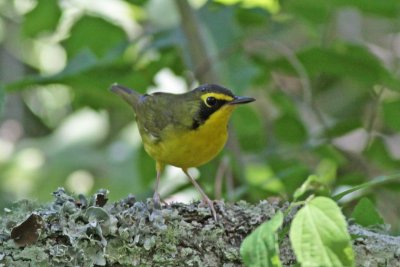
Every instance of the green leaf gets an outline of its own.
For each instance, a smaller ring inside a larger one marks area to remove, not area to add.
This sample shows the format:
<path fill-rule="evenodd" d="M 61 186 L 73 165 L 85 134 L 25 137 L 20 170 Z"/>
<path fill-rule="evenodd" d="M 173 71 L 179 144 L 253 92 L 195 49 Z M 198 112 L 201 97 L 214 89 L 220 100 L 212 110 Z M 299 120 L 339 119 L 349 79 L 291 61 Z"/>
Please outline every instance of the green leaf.
<path fill-rule="evenodd" d="M 284 5 L 285 9 L 286 9 L 297 17 L 303 18 L 311 22 L 311 25 L 318 25 L 327 21 L 329 18 L 332 11 L 332 5 L 327 0 L 323 1 L 305 0 L 293 0 L 291 1 L 287 1 Z"/>
<path fill-rule="evenodd" d="M 383 1 L 369 0 L 327 0 L 323 1 L 305 0 L 293 0 L 286 2 L 286 9 L 297 17 L 301 17 L 312 23 L 310 25 L 316 26 L 323 23 L 328 23 L 329 19 L 331 19 L 333 13 L 337 11 L 340 8 L 352 7 L 357 8 L 361 11 L 366 13 L 393 18 L 398 18 L 400 11 L 400 2 L 397 0 L 387 0 Z"/>
<path fill-rule="evenodd" d="M 380 186 L 392 182 L 400 181 L 400 173 L 395 173 L 391 175 L 381 176 L 379 176 L 367 182 L 356 186 L 352 188 L 337 194 L 332 197 L 336 202 L 345 196 L 353 192 L 363 189 L 372 189 L 373 187 Z"/>
<path fill-rule="evenodd" d="M 398 18 L 400 11 L 400 1 L 396 0 L 387 0 L 383 1 L 369 0 L 330 0 L 339 6 L 344 7 L 355 7 L 364 12 L 376 15 L 383 16 L 391 18 Z"/>
<path fill-rule="evenodd" d="M 368 199 L 369 198 L 363 197 L 355 207 L 351 215 L 352 218 L 354 218 L 356 223 L 365 227 L 384 224 L 384 221 L 380 215 L 375 208 L 374 204 Z"/>
<path fill-rule="evenodd" d="M 276 177 L 284 184 L 285 188 L 285 194 L 292 195 L 298 187 L 300 187 L 303 181 L 302 179 L 299 179 L 299 177 L 306 177 L 310 172 L 308 166 L 304 163 L 296 159 L 288 159 L 277 156 L 277 152 L 271 152 L 271 156 L 268 159 L 268 164 L 271 168 Z"/>
<path fill-rule="evenodd" d="M 266 142 L 265 133 L 259 130 L 263 127 L 263 120 L 251 106 L 244 106 L 240 107 L 240 111 L 233 113 L 231 123 L 233 129 L 234 129 L 243 149 L 249 151 L 259 151 L 265 148 Z M 252 123 L 248 123 L 250 120 Z"/>
<path fill-rule="evenodd" d="M 400 131 L 400 125 L 399 121 L 400 115 L 400 100 L 396 100 L 392 101 L 388 101 L 383 103 L 383 111 L 384 121 L 388 127 L 395 131 Z"/>
<path fill-rule="evenodd" d="M 387 86 L 391 89 L 396 89 L 400 88 L 400 81 L 396 78 L 384 67 L 382 62 L 365 47 L 356 45 L 339 43 L 328 48 L 312 47 L 297 53 L 298 58 L 306 69 L 309 76 L 315 78 L 322 74 L 326 74 L 334 77 L 347 78 L 358 82 L 363 85 L 367 89 L 371 89 L 374 85 L 378 84 Z M 293 66 L 285 59 L 280 59 L 271 63 L 274 68 L 294 73 Z"/>
<path fill-rule="evenodd" d="M 279 252 L 277 240 L 277 231 L 281 226 L 283 222 L 283 216 L 282 212 L 278 211 L 269 221 L 265 222 L 258 227 L 248 236 L 244 240 L 241 246 L 240 251 L 243 261 L 247 267 L 268 267 L 273 266 L 278 267 L 282 265 L 279 258 Z"/>
<path fill-rule="evenodd" d="M 265 27 L 271 18 L 270 13 L 268 13 L 265 9 L 261 8 L 238 8 L 236 11 L 236 17 L 237 21 L 242 25 L 240 26 L 247 27 L 256 26 Z"/>
<path fill-rule="evenodd" d="M 349 117 L 342 118 L 334 124 L 331 128 L 327 129 L 330 137 L 334 137 L 341 136 L 354 130 L 363 126 L 359 115 L 355 118 L 347 118 Z M 346 116 L 349 116 L 349 112 L 346 112 Z M 356 112 L 352 111 L 353 115 Z"/>
<path fill-rule="evenodd" d="M 329 182 L 325 181 L 326 177 L 317 175 L 310 175 L 304 183 L 298 188 L 296 190 L 293 195 L 294 200 L 303 199 L 304 199 L 310 195 L 311 193 L 315 195 L 329 196 L 330 194 L 328 183 Z M 307 195 L 305 194 L 308 193 Z"/>
<path fill-rule="evenodd" d="M 245 172 L 248 183 L 252 186 L 258 188 L 256 189 L 261 189 L 268 192 L 273 192 L 276 194 L 278 194 L 284 190 L 284 185 L 281 180 L 276 177 L 272 171 L 270 167 L 265 164 L 258 163 L 254 164 L 255 163 L 250 163 L 245 165 Z"/>
<path fill-rule="evenodd" d="M 57 25 L 62 13 L 57 0 L 38 0 L 36 7 L 24 16 L 24 20 L 22 25 L 22 29 L 23 33 L 29 37 L 33 37 L 37 35 L 42 32 L 49 31 L 53 31 L 56 29 Z"/>
<path fill-rule="evenodd" d="M 275 135 L 280 141 L 293 144 L 306 142 L 307 134 L 306 129 L 302 123 L 295 115 L 285 114 L 279 118 L 275 122 Z"/>
<path fill-rule="evenodd" d="M 253 78 L 259 73 L 264 73 L 264 71 L 260 71 L 254 64 L 245 54 L 241 47 L 235 45 L 244 37 L 244 32 L 237 21 L 235 14 L 236 10 L 240 8 L 236 6 L 222 6 L 212 1 L 210 1 L 200 9 L 199 14 L 201 20 L 206 30 L 212 37 L 213 44 L 208 45 L 209 53 L 218 61 L 211 64 L 225 85 L 232 89 L 239 94 L 246 88 L 250 87 Z M 224 27 L 216 27 L 216 25 L 224 25 Z M 194 66 L 197 68 L 200 66 Z"/>
<path fill-rule="evenodd" d="M 372 140 L 372 141 L 369 145 L 369 146 L 363 153 L 369 161 L 374 163 L 375 164 L 380 168 L 394 169 L 398 169 L 398 162 L 394 159 L 393 159 L 388 147 L 384 139 L 384 137 L 378 136 Z"/>
<path fill-rule="evenodd" d="M 322 185 L 329 186 L 334 182 L 336 178 L 337 168 L 337 164 L 333 161 L 329 159 L 322 159 L 321 161 L 316 168 L 316 175 L 319 177 L 318 182 L 322 184 Z"/>
<path fill-rule="evenodd" d="M 296 190 L 293 195 L 294 200 L 296 200 L 300 198 L 302 196 L 311 188 L 312 188 L 312 182 L 316 181 L 318 179 L 316 175 L 310 175 L 302 185 L 298 188 Z"/>
<path fill-rule="evenodd" d="M 350 236 L 347 230 L 347 225 L 344 217 L 340 209 L 334 201 L 325 197 L 316 197 L 307 203 L 298 212 L 293 219 L 290 231 L 290 240 L 297 259 L 301 266 L 311 267 L 314 266 L 334 267 L 347 266 L 354 266 L 354 256 L 350 240 Z"/>
<path fill-rule="evenodd" d="M 63 43 L 65 47 L 69 58 L 73 57 L 80 53 L 83 49 L 88 49 L 94 53 L 97 57 L 101 57 L 105 55 L 113 48 L 117 45 L 124 42 L 126 39 L 126 34 L 121 28 L 101 18 L 95 17 L 85 16 L 74 24 L 70 32 L 70 37 L 65 41 Z"/>
<path fill-rule="evenodd" d="M 4 92 L 4 87 L 1 83 L 0 85 L 0 116 L 1 116 L 3 108 L 4 102 L 4 97 L 5 99 Z"/>
<path fill-rule="evenodd" d="M 301 197 L 304 199 L 306 197 L 305 193 L 310 191 L 314 194 L 326 196 L 330 196 L 329 186 L 333 183 L 336 178 L 337 164 L 333 161 L 329 159 L 323 159 L 319 164 L 316 169 L 316 175 L 309 175 L 307 179 L 301 186 L 302 187 L 297 188 L 293 195 L 293 197 L 295 200 Z"/>

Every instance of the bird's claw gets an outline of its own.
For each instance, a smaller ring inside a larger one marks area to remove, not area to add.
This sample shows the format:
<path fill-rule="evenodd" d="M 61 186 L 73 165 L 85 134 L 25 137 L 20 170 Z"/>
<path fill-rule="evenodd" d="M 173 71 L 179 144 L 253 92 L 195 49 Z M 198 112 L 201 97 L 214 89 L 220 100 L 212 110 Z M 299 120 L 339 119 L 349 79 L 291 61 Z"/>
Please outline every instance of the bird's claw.
<path fill-rule="evenodd" d="M 160 200 L 160 196 L 158 192 L 155 192 L 153 196 L 153 200 L 154 206 L 156 209 L 160 209 L 161 207 Z"/>
<path fill-rule="evenodd" d="M 216 211 L 214 207 L 214 202 L 212 200 L 208 199 L 204 199 L 200 202 L 199 206 L 203 206 L 207 205 L 208 206 L 213 217 L 216 222 L 217 222 L 217 215 Z"/>

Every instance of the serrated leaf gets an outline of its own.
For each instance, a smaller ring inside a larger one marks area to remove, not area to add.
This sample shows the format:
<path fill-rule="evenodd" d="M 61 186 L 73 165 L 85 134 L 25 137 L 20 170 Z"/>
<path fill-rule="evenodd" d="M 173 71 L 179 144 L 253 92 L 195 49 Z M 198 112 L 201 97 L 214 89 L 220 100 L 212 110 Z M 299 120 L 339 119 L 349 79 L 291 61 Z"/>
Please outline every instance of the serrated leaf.
<path fill-rule="evenodd" d="M 268 267 L 272 266 L 277 267 L 282 266 L 279 257 L 279 250 L 277 240 L 277 231 L 281 226 L 283 222 L 283 214 L 279 210 L 269 221 L 265 222 L 258 227 L 248 236 L 244 240 L 241 246 L 240 251 L 243 261 L 247 267 Z"/>
<path fill-rule="evenodd" d="M 365 227 L 376 225 L 380 225 L 384 224 L 384 221 L 380 215 L 375 208 L 374 204 L 368 199 L 369 198 L 363 197 L 358 203 L 355 207 L 351 215 L 352 218 L 354 218 L 356 223 Z"/>
<path fill-rule="evenodd" d="M 56 29 L 57 25 L 62 13 L 57 0 L 38 0 L 36 7 L 24 16 L 24 20 L 22 24 L 22 30 L 24 34 L 30 37 L 34 37 L 35 36 L 42 32 L 49 31 L 53 31 Z"/>
<path fill-rule="evenodd" d="M 316 197 L 304 205 L 294 217 L 290 230 L 290 240 L 297 259 L 301 266 L 311 267 L 316 266 L 332 267 L 349 266 L 354 266 L 354 256 L 350 240 L 350 236 L 347 230 L 347 225 L 344 217 L 340 209 L 334 201 L 325 197 Z"/>

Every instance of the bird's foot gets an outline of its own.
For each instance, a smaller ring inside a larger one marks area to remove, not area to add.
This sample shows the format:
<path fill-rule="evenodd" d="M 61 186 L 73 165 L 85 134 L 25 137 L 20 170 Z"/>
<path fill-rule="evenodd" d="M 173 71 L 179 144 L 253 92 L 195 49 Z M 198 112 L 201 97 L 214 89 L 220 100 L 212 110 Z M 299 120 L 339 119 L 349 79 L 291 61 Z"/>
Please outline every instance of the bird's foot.
<path fill-rule="evenodd" d="M 161 208 L 160 197 L 159 193 L 157 192 L 155 192 L 153 196 L 153 200 L 154 208 L 159 209 Z"/>
<path fill-rule="evenodd" d="M 213 201 L 208 198 L 203 198 L 199 205 L 200 206 L 206 206 L 206 204 L 209 208 L 216 223 L 217 221 L 217 215 L 215 210 Z"/>

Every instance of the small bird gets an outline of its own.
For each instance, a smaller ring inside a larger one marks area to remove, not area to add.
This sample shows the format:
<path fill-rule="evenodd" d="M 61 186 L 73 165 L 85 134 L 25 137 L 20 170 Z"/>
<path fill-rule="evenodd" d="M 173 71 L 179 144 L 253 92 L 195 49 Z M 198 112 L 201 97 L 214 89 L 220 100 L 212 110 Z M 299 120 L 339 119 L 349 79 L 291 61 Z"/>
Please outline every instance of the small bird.
<path fill-rule="evenodd" d="M 156 162 L 157 175 L 153 199 L 156 206 L 159 206 L 160 197 L 158 191 L 159 179 L 166 164 L 181 168 L 186 175 L 201 195 L 203 199 L 208 205 L 216 222 L 217 216 L 212 202 L 193 178 L 188 172 L 188 168 L 203 165 L 215 157 L 223 149 L 228 137 L 228 122 L 233 111 L 237 105 L 251 102 L 256 100 L 250 97 L 235 96 L 230 90 L 216 84 L 204 84 L 191 91 L 181 94 L 177 94 L 158 92 L 151 94 L 141 94 L 133 90 L 118 84 L 112 84 L 110 90 L 124 99 L 133 109 L 136 115 L 136 120 L 145 150 Z"/>

